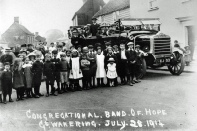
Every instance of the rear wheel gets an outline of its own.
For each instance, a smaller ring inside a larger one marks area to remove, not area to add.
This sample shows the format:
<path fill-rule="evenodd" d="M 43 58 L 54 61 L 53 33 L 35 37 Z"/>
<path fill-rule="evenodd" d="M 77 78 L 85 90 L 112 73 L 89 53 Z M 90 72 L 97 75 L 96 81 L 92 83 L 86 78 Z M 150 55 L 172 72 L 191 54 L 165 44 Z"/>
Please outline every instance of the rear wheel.
<path fill-rule="evenodd" d="M 139 66 L 138 64 L 139 68 L 139 73 L 137 77 L 140 79 L 144 77 L 146 73 L 147 65 L 146 67 L 146 62 L 144 58 L 141 58 L 139 62 Z"/>
<path fill-rule="evenodd" d="M 171 74 L 176 75 L 180 75 L 183 71 L 185 66 L 185 62 L 183 56 L 183 55 L 178 52 L 174 52 L 172 57 L 173 57 L 170 62 L 170 65 L 168 66 L 169 72 L 170 70 Z"/>

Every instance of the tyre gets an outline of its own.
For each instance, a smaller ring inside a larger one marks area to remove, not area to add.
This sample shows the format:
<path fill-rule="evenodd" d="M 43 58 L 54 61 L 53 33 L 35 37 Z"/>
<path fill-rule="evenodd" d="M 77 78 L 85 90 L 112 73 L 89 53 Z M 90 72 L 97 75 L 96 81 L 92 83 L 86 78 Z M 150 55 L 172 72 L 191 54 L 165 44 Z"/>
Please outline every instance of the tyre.
<path fill-rule="evenodd" d="M 177 52 L 175 52 L 174 54 L 173 52 L 173 57 L 170 62 L 170 66 L 169 64 L 168 67 L 169 70 L 172 75 L 179 75 L 184 71 L 185 63 L 183 55 Z"/>

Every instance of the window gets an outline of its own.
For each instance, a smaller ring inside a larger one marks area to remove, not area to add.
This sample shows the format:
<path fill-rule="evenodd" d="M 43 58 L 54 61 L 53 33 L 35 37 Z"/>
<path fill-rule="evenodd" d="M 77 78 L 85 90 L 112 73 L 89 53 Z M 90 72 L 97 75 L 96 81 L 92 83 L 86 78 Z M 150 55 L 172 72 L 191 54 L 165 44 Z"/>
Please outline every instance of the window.
<path fill-rule="evenodd" d="M 153 10 L 158 9 L 158 1 L 156 0 L 149 0 L 149 10 Z"/>

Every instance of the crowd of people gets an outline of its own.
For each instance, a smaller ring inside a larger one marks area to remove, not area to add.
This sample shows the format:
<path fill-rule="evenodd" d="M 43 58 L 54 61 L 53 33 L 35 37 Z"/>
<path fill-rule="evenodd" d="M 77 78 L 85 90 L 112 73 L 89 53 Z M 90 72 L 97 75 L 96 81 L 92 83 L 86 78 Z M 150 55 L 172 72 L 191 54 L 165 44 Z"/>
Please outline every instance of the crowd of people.
<path fill-rule="evenodd" d="M 140 72 L 140 59 L 144 53 L 140 49 L 139 45 L 134 46 L 133 42 L 126 43 L 122 43 L 119 45 L 114 45 L 112 46 L 110 42 L 106 42 L 105 45 L 106 48 L 102 49 L 101 44 L 97 44 L 97 46 L 90 45 L 82 48 L 81 46 L 76 47 L 72 46 L 68 49 L 61 43 L 57 44 L 51 43 L 49 48 L 45 45 L 41 44 L 37 45 L 34 49 L 33 45 L 27 45 L 29 46 L 22 45 L 19 53 L 13 53 L 10 48 L 5 49 L 5 54 L 1 54 L 0 59 L 0 102 L 6 104 L 6 97 L 9 96 L 9 102 L 13 102 L 12 97 L 12 89 L 15 89 L 17 98 L 16 101 L 23 100 L 25 97 L 30 98 L 38 98 L 44 95 L 40 91 L 41 82 L 45 79 L 46 87 L 46 97 L 52 95 L 56 96 L 65 92 L 72 91 L 76 91 L 87 90 L 98 87 L 112 87 L 120 85 L 128 85 L 132 86 L 140 81 L 138 77 Z M 117 77 L 120 77 L 120 82 L 118 81 Z M 79 80 L 82 80 L 82 84 L 80 84 Z M 57 87 L 54 86 L 56 83 Z"/>

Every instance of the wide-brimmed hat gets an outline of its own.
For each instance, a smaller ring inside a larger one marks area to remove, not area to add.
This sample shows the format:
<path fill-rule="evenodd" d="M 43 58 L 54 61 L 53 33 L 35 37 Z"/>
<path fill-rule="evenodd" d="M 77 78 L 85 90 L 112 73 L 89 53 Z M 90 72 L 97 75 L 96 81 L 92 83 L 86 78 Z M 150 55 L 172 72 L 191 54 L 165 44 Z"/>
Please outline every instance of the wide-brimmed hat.
<path fill-rule="evenodd" d="M 57 54 L 59 52 L 57 50 L 53 50 L 52 53 L 53 54 Z"/>
<path fill-rule="evenodd" d="M 127 45 L 127 46 L 131 45 L 135 45 L 134 44 L 133 42 L 129 42 Z"/>
<path fill-rule="evenodd" d="M 115 62 L 114 58 L 109 58 L 109 60 L 107 61 L 111 62 Z"/>
<path fill-rule="evenodd" d="M 111 42 L 106 42 L 105 45 L 111 45 Z"/>

